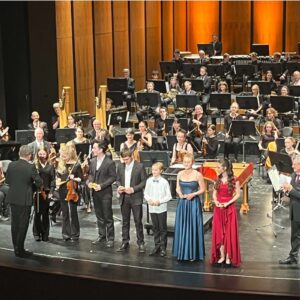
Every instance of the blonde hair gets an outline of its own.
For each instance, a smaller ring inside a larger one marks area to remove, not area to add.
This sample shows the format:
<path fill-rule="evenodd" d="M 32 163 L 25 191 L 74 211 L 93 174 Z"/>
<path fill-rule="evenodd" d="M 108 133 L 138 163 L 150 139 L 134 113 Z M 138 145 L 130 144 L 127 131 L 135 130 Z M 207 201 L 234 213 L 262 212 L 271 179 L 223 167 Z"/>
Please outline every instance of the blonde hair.
<path fill-rule="evenodd" d="M 156 168 L 157 168 L 161 171 L 163 171 L 164 167 L 163 163 L 161 162 L 157 162 L 153 164 L 152 167 L 153 169 L 153 167 Z"/>
<path fill-rule="evenodd" d="M 76 151 L 75 144 L 71 143 L 73 144 L 61 144 L 60 150 L 59 151 L 60 155 L 63 154 L 63 153 L 68 155 L 70 161 L 77 161 L 77 156 Z M 58 173 L 66 173 L 67 169 L 66 168 L 66 162 L 61 158 L 60 157 L 57 168 Z"/>
<path fill-rule="evenodd" d="M 190 153 L 186 153 L 183 157 L 183 160 L 186 158 L 190 159 L 194 164 L 194 155 Z"/>

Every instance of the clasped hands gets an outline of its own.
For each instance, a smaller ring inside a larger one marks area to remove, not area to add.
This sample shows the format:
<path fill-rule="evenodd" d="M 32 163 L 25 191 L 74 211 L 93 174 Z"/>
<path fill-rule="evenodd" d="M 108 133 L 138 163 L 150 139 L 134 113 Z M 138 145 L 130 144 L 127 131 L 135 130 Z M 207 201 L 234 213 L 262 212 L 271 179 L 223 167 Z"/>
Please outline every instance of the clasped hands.
<path fill-rule="evenodd" d="M 293 186 L 289 183 L 286 182 L 282 184 L 281 188 L 284 192 L 288 192 L 289 193 L 293 188 Z"/>
<path fill-rule="evenodd" d="M 232 203 L 226 202 L 220 203 L 220 202 L 216 200 L 215 202 L 215 206 L 221 208 L 226 208 Z"/>
<path fill-rule="evenodd" d="M 195 195 L 194 193 L 190 193 L 188 194 L 180 194 L 179 197 L 187 200 L 192 200 L 193 197 L 194 199 Z"/>
<path fill-rule="evenodd" d="M 158 200 L 149 200 L 148 203 L 150 206 L 160 206 L 160 201 Z"/>
<path fill-rule="evenodd" d="M 134 189 L 132 187 L 128 187 L 126 188 L 123 186 L 119 186 L 117 190 L 118 193 L 120 194 L 124 193 L 128 194 L 132 194 L 134 193 Z"/>

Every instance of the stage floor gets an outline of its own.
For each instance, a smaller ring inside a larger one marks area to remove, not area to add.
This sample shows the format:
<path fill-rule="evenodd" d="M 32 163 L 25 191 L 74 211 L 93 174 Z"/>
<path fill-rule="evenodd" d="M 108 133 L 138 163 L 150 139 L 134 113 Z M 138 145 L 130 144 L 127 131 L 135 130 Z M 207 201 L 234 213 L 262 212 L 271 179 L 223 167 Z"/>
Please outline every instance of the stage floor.
<path fill-rule="evenodd" d="M 124 253 L 115 252 L 121 243 L 121 222 L 116 219 L 115 224 L 116 237 L 114 249 L 107 249 L 102 245 L 93 246 L 90 242 L 97 237 L 96 223 L 94 214 L 88 214 L 79 207 L 81 234 L 79 243 L 64 242 L 61 237 L 60 217 L 57 223 L 51 228 L 50 241 L 46 243 L 33 241 L 31 225 L 27 237 L 26 246 L 36 254 L 30 259 L 16 258 L 13 253 L 10 232 L 10 222 L 0 221 L 0 265 L 9 268 L 20 269 L 100 280 L 121 282 L 138 285 L 146 285 L 208 291 L 214 291 L 265 295 L 300 296 L 300 268 L 296 266 L 283 266 L 278 264 L 279 259 L 287 257 L 290 247 L 290 229 L 288 215 L 288 209 L 278 209 L 273 214 L 273 221 L 286 227 L 284 229 L 274 226 L 278 237 L 274 236 L 271 225 L 263 228 L 256 230 L 259 225 L 271 224 L 271 219 L 267 218 L 267 214 L 272 212 L 271 185 L 267 185 L 257 174 L 252 180 L 249 191 L 249 200 L 250 210 L 247 215 L 239 215 L 240 240 L 241 244 L 242 264 L 240 268 L 228 268 L 216 267 L 209 264 L 211 240 L 211 228 L 205 232 L 206 259 L 202 262 L 181 262 L 171 256 L 172 236 L 168 238 L 168 255 L 164 258 L 158 257 L 149 257 L 149 253 L 153 247 L 153 237 L 145 232 L 146 254 L 138 254 L 133 221 L 131 225 L 131 238 L 130 249 Z M 114 214 L 116 218 L 120 217 L 119 205 L 115 202 L 114 209 Z M 240 200 L 237 205 L 238 211 L 240 206 Z"/>

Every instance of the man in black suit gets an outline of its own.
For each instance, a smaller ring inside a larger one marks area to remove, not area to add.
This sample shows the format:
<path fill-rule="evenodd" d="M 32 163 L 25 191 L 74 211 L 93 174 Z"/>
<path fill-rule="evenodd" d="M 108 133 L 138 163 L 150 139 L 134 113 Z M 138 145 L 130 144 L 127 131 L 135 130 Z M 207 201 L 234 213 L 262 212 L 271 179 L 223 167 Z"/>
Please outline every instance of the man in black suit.
<path fill-rule="evenodd" d="M 221 55 L 222 51 L 222 43 L 218 40 L 218 36 L 215 34 L 213 34 L 212 37 L 212 41 L 211 43 L 213 46 L 214 55 L 219 56 L 217 55 Z"/>
<path fill-rule="evenodd" d="M 212 80 L 210 76 L 208 76 L 207 71 L 207 67 L 203 66 L 201 66 L 200 71 L 200 76 L 197 77 L 197 79 L 199 79 L 203 80 L 204 92 L 201 97 L 202 104 L 203 110 L 206 114 L 207 107 L 208 101 L 209 103 Z"/>
<path fill-rule="evenodd" d="M 127 91 L 123 91 L 125 92 L 123 94 L 127 105 L 127 109 L 130 113 L 131 109 L 131 103 L 134 99 L 135 84 L 135 80 L 134 79 L 130 77 L 130 71 L 128 68 L 124 68 L 126 69 L 123 69 L 123 74 L 124 78 L 127 78 Z"/>
<path fill-rule="evenodd" d="M 11 207 L 11 232 L 15 255 L 18 257 L 29 257 L 32 253 L 24 249 L 24 243 L 28 228 L 32 204 L 33 202 L 33 196 L 32 185 L 35 184 L 38 188 L 43 184 L 42 180 L 37 171 L 34 165 L 29 163 L 32 157 L 32 152 L 28 144 L 20 147 L 19 153 L 20 159 L 9 164 L 6 175 L 6 182 L 9 186 L 9 190 L 7 196 L 7 200 Z"/>
<path fill-rule="evenodd" d="M 31 115 L 32 122 L 28 124 L 28 129 L 33 130 L 35 130 L 37 128 L 42 128 L 46 137 L 48 134 L 48 127 L 46 122 L 44 122 L 40 121 L 40 117 L 38 112 L 37 111 L 33 111 Z"/>
<path fill-rule="evenodd" d="M 100 121 L 96 119 L 94 119 L 92 123 L 93 129 L 87 133 L 87 138 L 89 138 L 91 140 L 104 141 L 108 146 L 110 143 L 110 136 L 108 130 L 104 128 L 101 128 L 101 124 L 102 125 Z"/>
<path fill-rule="evenodd" d="M 289 195 L 290 199 L 290 209 L 291 231 L 291 249 L 288 257 L 279 261 L 280 264 L 298 264 L 298 254 L 300 246 L 300 154 L 293 159 L 293 166 L 294 172 L 292 175 L 291 183 L 284 183 L 282 187 L 283 191 Z"/>
<path fill-rule="evenodd" d="M 112 185 L 116 179 L 116 170 L 115 163 L 107 156 L 105 154 L 107 150 L 107 144 L 103 142 L 94 142 L 93 146 L 92 151 L 95 157 L 91 160 L 89 173 L 88 184 L 89 188 L 94 190 L 92 191 L 94 205 L 98 228 L 98 238 L 91 244 L 97 244 L 106 241 L 106 247 L 111 248 L 114 244 L 114 226 L 112 206 Z"/>
<path fill-rule="evenodd" d="M 137 242 L 140 254 L 145 252 L 143 226 L 142 222 L 143 212 L 142 204 L 143 202 L 143 189 L 144 189 L 147 177 L 145 169 L 141 163 L 134 161 L 131 153 L 129 150 L 125 150 L 120 153 L 123 161 L 117 168 L 117 183 L 118 187 L 117 191 L 119 195 L 119 201 L 121 206 L 122 220 L 122 244 L 118 251 L 121 252 L 129 248 L 129 243 L 130 237 L 129 233 L 130 227 L 130 216 L 132 211 L 136 228 Z"/>
<path fill-rule="evenodd" d="M 44 140 L 44 133 L 43 129 L 38 127 L 39 128 L 36 128 L 34 133 L 35 137 L 35 141 L 32 141 L 34 142 L 28 144 L 32 152 L 34 158 L 39 149 L 46 149 L 49 153 L 50 149 L 50 143 Z"/>

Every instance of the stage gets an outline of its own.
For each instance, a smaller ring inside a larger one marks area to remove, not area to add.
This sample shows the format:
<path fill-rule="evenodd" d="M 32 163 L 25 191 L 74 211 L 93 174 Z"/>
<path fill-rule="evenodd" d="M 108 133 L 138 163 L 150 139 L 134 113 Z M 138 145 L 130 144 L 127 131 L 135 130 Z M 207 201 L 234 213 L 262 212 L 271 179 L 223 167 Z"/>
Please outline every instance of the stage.
<path fill-rule="evenodd" d="M 163 258 L 159 256 L 152 257 L 148 255 L 153 247 L 153 237 L 145 232 L 146 254 L 139 254 L 136 242 L 134 224 L 131 222 L 131 239 L 130 248 L 127 252 L 121 253 L 115 252 L 121 243 L 121 235 L 120 210 L 116 201 L 113 206 L 115 219 L 116 240 L 114 248 L 108 249 L 101 245 L 94 246 L 90 242 L 97 237 L 97 231 L 94 213 L 88 214 L 79 207 L 81 234 L 79 243 L 64 242 L 61 237 L 60 219 L 50 230 L 50 242 L 34 242 L 31 225 L 27 236 L 26 247 L 35 252 L 34 256 L 28 259 L 16 258 L 13 253 L 10 232 L 10 226 L 9 222 L 0 221 L 0 267 L 2 276 L 0 282 L 2 295 L 10 295 L 15 299 L 27 295 L 37 299 L 59 299 L 67 295 L 71 298 L 77 298 L 109 295 L 110 299 L 119 298 L 120 292 L 125 298 L 138 299 L 171 296 L 176 299 L 200 297 L 205 296 L 206 300 L 220 297 L 224 299 L 269 299 L 273 297 L 292 298 L 300 295 L 300 270 L 298 266 L 283 266 L 278 264 L 279 259 L 287 257 L 290 247 L 290 230 L 288 216 L 288 209 L 277 209 L 273 216 L 275 222 L 285 226 L 285 230 L 274 227 L 277 232 L 277 239 L 273 234 L 271 225 L 257 230 L 257 227 L 271 223 L 266 213 L 271 213 L 272 206 L 271 199 L 271 186 L 258 176 L 256 171 L 249 188 L 249 202 L 250 210 L 248 214 L 242 215 L 238 213 L 239 217 L 242 263 L 241 268 L 227 268 L 211 266 L 209 263 L 211 239 L 211 228 L 207 230 L 205 234 L 206 257 L 204 262 L 181 262 L 171 256 L 172 242 L 172 234 L 168 240 L 167 257 Z M 21 288 L 15 288 L 17 282 Z M 239 212 L 240 199 L 237 208 Z M 146 213 L 144 219 L 146 223 Z"/>

